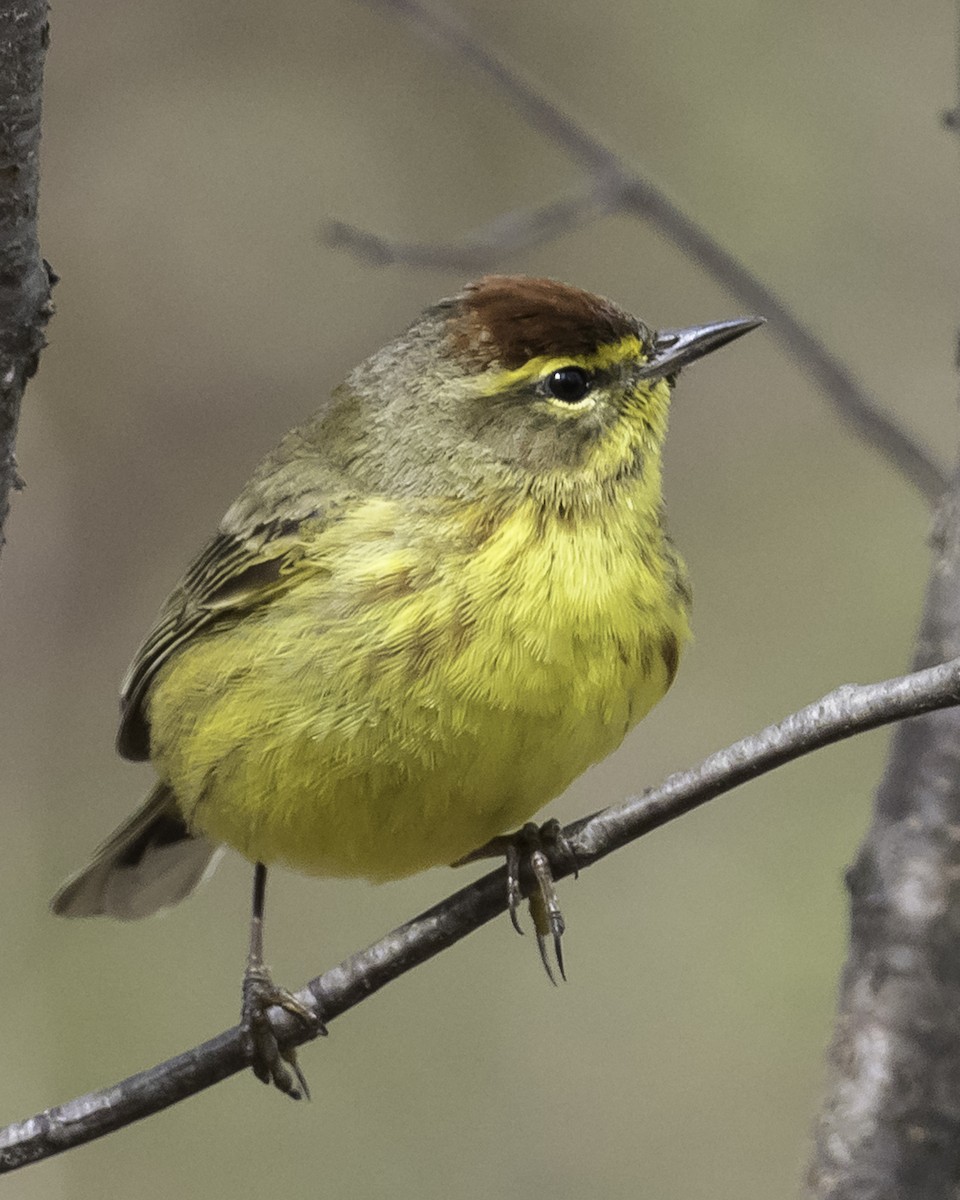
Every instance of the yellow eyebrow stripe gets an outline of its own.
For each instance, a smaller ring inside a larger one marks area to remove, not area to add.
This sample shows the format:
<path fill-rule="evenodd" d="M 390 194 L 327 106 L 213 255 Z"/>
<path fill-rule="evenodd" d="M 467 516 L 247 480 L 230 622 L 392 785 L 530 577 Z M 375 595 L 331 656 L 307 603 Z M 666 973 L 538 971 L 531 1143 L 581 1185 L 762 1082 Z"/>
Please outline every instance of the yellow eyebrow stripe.
<path fill-rule="evenodd" d="M 488 379 L 490 383 L 490 393 L 506 391 L 539 380 L 553 371 L 574 365 L 589 371 L 608 369 L 627 361 L 645 361 L 646 357 L 639 338 L 635 335 L 629 335 L 616 343 L 600 346 L 590 355 L 539 356 L 531 359 L 520 368 L 490 372 Z"/>

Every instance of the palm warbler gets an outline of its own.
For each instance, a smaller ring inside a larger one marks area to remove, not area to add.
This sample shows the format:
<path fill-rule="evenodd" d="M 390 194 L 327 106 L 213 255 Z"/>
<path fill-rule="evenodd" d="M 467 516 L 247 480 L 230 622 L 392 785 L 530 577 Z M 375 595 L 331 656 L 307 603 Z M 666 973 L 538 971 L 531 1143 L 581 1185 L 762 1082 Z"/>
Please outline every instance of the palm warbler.
<path fill-rule="evenodd" d="M 309 1019 L 292 995 L 274 986 L 261 959 L 266 863 L 279 862 L 312 874 L 389 880 L 515 842 L 496 836 L 526 820 L 591 764 L 611 752 L 669 688 L 688 634 L 689 593 L 685 570 L 663 527 L 661 457 L 672 388 L 679 368 L 758 326 L 754 317 L 658 333 L 601 297 L 549 280 L 492 275 L 430 308 L 403 334 L 353 371 L 328 404 L 266 457 L 163 608 L 123 683 L 118 751 L 131 760 L 151 759 L 160 780 L 144 804 L 58 893 L 53 910 L 69 916 L 141 917 L 183 899 L 204 875 L 221 843 L 257 863 L 243 1018 L 257 1075 L 295 1096 L 305 1086 L 293 1053 L 278 1048 L 265 1014 L 273 1002 Z M 516 851 L 511 862 L 511 905 L 518 895 Z M 559 909 L 546 910 L 559 937 Z"/>

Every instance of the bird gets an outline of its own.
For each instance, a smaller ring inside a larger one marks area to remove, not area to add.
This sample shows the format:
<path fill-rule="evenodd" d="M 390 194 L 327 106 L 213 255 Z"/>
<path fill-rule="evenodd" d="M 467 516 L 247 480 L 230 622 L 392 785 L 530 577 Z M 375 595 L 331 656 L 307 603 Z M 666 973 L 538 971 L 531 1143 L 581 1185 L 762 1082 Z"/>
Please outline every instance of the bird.
<path fill-rule="evenodd" d="M 488 274 L 425 310 L 404 332 L 356 367 L 310 419 L 287 434 L 258 467 L 163 606 L 122 683 L 117 749 L 127 760 L 151 760 L 158 780 L 143 804 L 60 889 L 51 905 L 62 916 L 137 919 L 180 902 L 208 873 L 224 845 L 254 863 L 253 905 L 241 1018 L 255 1075 L 295 1098 L 310 1094 L 293 1050 L 278 1045 L 266 1013 L 276 1003 L 308 1025 L 316 1017 L 274 981 L 262 958 L 267 867 L 277 863 L 311 875 L 389 880 L 491 854 L 506 854 L 513 924 L 523 871 L 534 865 L 533 910 L 539 945 L 552 930 L 559 959 L 563 923 L 550 875 L 550 856 L 570 852 L 556 821 L 539 828 L 529 819 L 593 763 L 609 755 L 670 688 L 691 629 L 688 573 L 665 528 L 661 458 L 678 371 L 762 324 L 757 316 L 657 331 L 605 298 L 553 279 Z"/>

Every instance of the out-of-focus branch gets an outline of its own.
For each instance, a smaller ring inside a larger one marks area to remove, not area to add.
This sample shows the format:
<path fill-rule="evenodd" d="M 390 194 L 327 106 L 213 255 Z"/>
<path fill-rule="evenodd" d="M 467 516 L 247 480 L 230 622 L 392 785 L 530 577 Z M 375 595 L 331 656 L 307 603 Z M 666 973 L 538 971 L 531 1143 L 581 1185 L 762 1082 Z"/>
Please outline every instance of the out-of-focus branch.
<path fill-rule="evenodd" d="M 694 769 L 671 776 L 663 785 L 573 824 L 567 831 L 581 870 L 628 843 L 745 782 L 816 749 L 892 721 L 960 704 L 960 659 L 874 685 L 841 687 L 817 702 L 714 755 Z M 183 1054 L 99 1092 L 91 1093 L 0 1130 L 0 1174 L 16 1169 L 93 1140 L 161 1110 L 245 1068 L 248 1060 L 241 1032 L 236 1027 Z M 408 971 L 438 954 L 504 911 L 508 902 L 504 869 L 487 875 L 309 983 L 297 997 L 327 1023 Z M 288 1045 L 308 1040 L 301 1026 L 277 1008 L 270 1011 L 279 1040 Z M 554 871 L 558 879 L 570 873 L 570 865 L 560 861 Z"/>
<path fill-rule="evenodd" d="M 43 330 L 53 310 L 50 297 L 53 275 L 39 253 L 37 220 L 43 67 L 48 39 L 47 0 L 23 0 L 22 4 L 3 0 L 0 4 L 0 548 L 9 507 L 10 492 L 23 486 L 17 470 L 15 447 L 21 402 L 27 380 L 35 373 L 44 342 Z"/>
<path fill-rule="evenodd" d="M 766 317 L 790 353 L 819 386 L 843 422 L 890 461 L 930 503 L 937 503 L 948 482 L 944 470 L 904 427 L 881 408 L 839 358 L 788 307 L 783 300 L 640 171 L 632 169 L 486 47 L 446 8 L 429 9 L 418 0 L 367 0 L 373 6 L 402 17 L 418 34 L 437 44 L 457 60 L 484 74 L 533 128 L 548 137 L 586 169 L 589 181 L 578 193 L 536 208 L 511 211 L 453 243 L 422 244 L 394 241 L 340 221 L 330 221 L 321 229 L 326 242 L 377 266 L 402 264 L 415 267 L 473 272 L 487 270 L 504 257 L 546 242 L 609 214 L 627 214 L 645 220 L 700 265 L 746 308 Z"/>
<path fill-rule="evenodd" d="M 597 218 L 601 201 L 599 186 L 591 185 L 580 192 L 551 202 L 535 209 L 505 213 L 453 244 L 419 244 L 389 240 L 341 221 L 328 221 L 323 228 L 324 238 L 329 245 L 349 251 L 371 265 L 384 266 L 404 264 L 441 270 L 461 270 L 478 273 L 488 269 L 497 257 L 547 242 Z M 613 212 L 619 207 L 619 190 L 607 188 L 608 211 Z"/>

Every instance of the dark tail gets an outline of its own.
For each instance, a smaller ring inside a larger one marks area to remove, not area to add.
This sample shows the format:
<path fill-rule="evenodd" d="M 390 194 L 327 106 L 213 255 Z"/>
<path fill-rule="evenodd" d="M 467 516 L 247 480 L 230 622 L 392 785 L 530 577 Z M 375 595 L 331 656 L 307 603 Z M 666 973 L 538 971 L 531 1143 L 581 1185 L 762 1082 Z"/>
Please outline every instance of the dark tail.
<path fill-rule="evenodd" d="M 173 905 L 189 895 L 212 867 L 218 848 L 210 842 L 189 832 L 166 785 L 160 783 L 151 793 L 143 805 L 98 848 L 90 864 L 68 880 L 54 897 L 51 906 L 55 914 L 72 917 L 105 915 L 121 919 L 137 919 Z"/>

